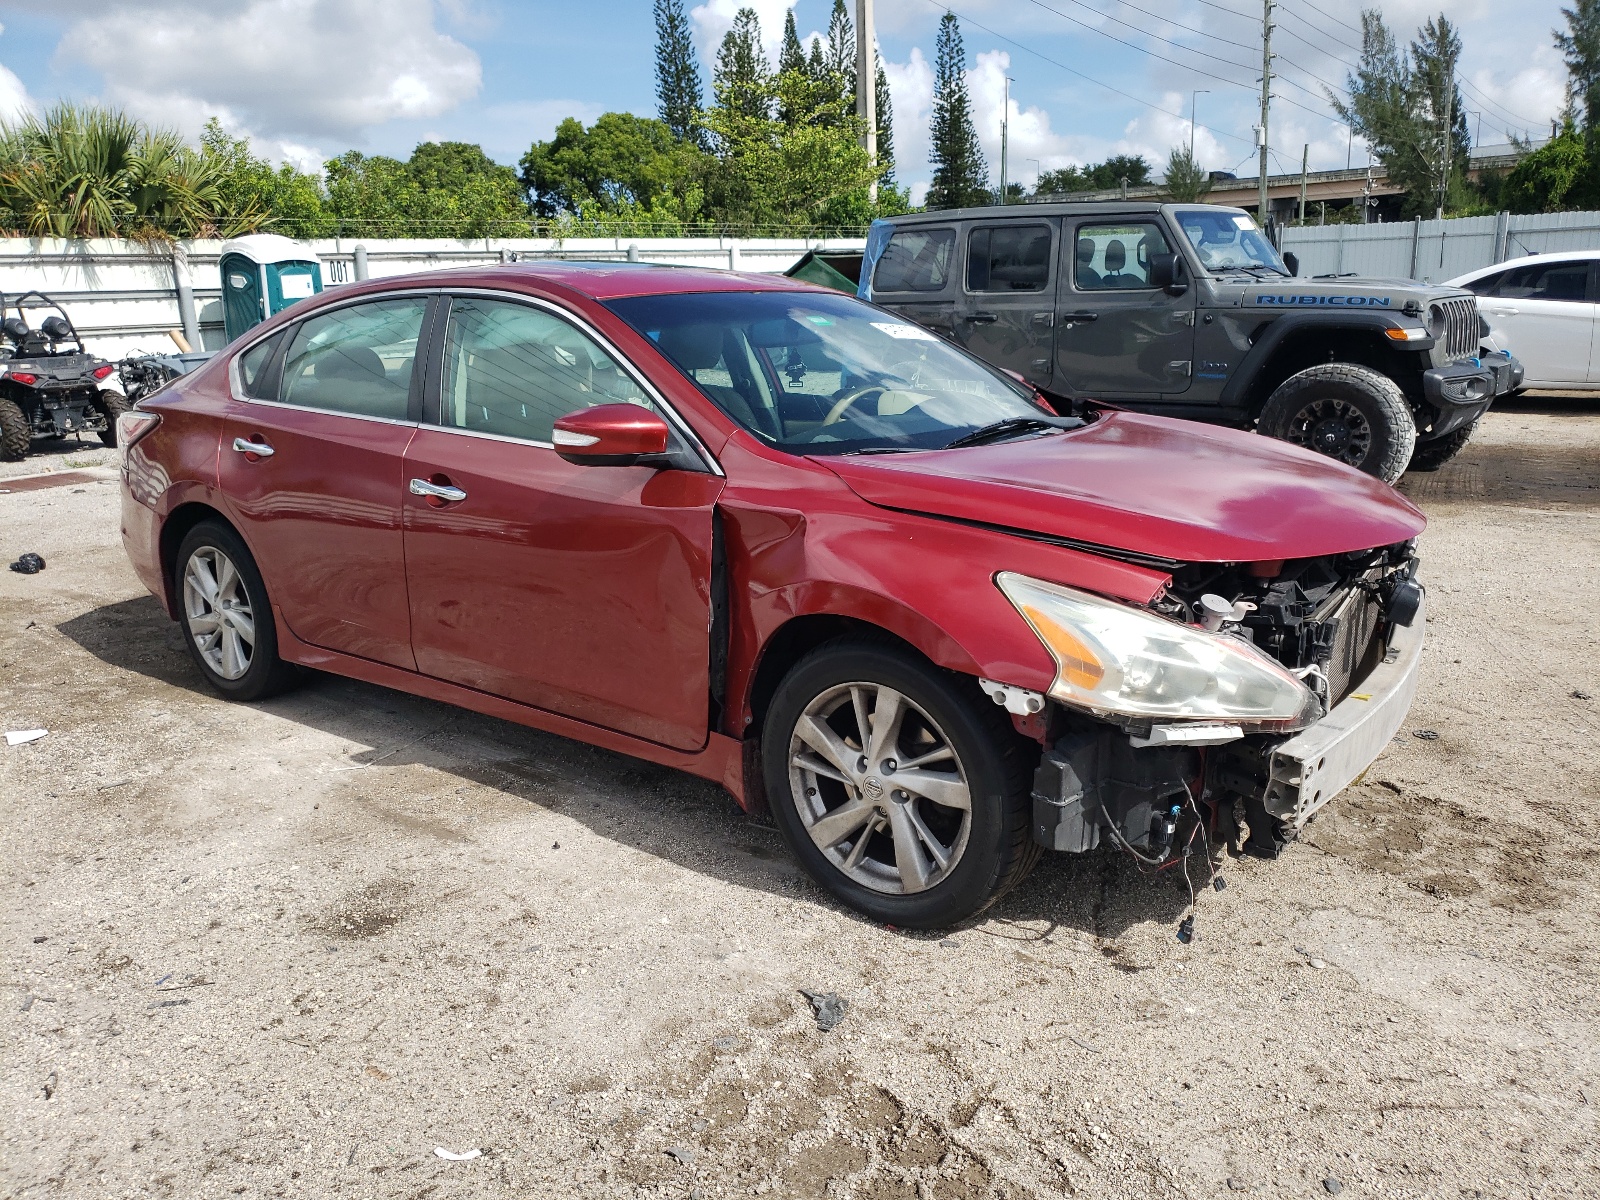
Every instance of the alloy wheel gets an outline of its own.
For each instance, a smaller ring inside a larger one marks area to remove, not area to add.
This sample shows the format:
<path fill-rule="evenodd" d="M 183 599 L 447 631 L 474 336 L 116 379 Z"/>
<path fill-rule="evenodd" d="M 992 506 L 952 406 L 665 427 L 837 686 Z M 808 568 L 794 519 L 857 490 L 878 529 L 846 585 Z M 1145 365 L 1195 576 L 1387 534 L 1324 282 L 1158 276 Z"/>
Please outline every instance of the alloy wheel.
<path fill-rule="evenodd" d="M 789 743 L 790 796 L 812 841 L 833 866 L 859 885 L 885 894 L 912 894 L 934 887 L 950 875 L 965 852 L 971 831 L 972 801 L 968 779 L 951 740 L 927 712 L 902 693 L 881 684 L 859 682 L 836 685 L 811 700 L 796 723 Z"/>
<path fill-rule="evenodd" d="M 1290 422 L 1284 438 L 1289 441 L 1353 466 L 1358 466 L 1365 460 L 1371 448 L 1373 437 L 1372 426 L 1365 414 L 1353 404 L 1337 398 L 1324 398 L 1310 402 L 1298 412 Z"/>
<path fill-rule="evenodd" d="M 256 639 L 253 609 L 240 572 L 230 558 L 215 546 L 203 545 L 194 551 L 185 567 L 183 593 L 187 625 L 197 649 L 208 667 L 222 679 L 232 681 L 242 678 L 250 668 Z"/>

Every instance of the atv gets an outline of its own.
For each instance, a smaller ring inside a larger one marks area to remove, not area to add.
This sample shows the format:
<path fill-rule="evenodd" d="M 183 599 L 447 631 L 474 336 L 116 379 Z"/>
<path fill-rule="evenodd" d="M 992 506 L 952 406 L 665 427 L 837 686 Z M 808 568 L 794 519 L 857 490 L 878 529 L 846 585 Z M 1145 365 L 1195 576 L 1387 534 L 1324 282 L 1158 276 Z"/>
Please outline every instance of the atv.
<path fill-rule="evenodd" d="M 26 456 L 34 439 L 95 433 L 105 446 L 116 446 L 117 418 L 132 405 L 115 391 L 102 390 L 100 384 L 118 368 L 86 351 L 81 338 L 60 305 L 36 290 L 9 301 L 0 294 L 0 459 L 17 462 Z M 29 326 L 23 309 L 54 308 L 34 329 Z"/>

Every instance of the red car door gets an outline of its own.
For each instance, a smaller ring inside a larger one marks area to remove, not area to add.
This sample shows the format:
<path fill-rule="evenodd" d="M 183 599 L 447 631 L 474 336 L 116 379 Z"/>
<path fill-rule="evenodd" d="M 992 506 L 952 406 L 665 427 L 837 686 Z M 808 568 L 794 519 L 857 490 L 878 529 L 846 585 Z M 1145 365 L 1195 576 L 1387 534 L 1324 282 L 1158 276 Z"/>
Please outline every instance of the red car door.
<path fill-rule="evenodd" d="M 713 506 L 724 479 L 707 471 L 571 465 L 550 446 L 554 419 L 584 406 L 621 401 L 652 403 L 632 374 L 579 325 L 541 304 L 479 297 L 454 298 L 443 342 L 438 394 L 406 453 L 405 544 L 413 645 L 420 672 L 679 749 L 697 749 L 707 742 Z"/>
<path fill-rule="evenodd" d="M 310 644 L 414 670 L 404 565 L 401 500 L 405 485 L 403 455 L 416 430 L 421 398 L 413 365 L 430 300 L 416 294 L 324 310 L 285 332 L 287 349 L 274 346 L 274 363 L 245 379 L 248 351 L 240 360 L 238 391 L 230 401 L 220 454 L 220 483 L 238 527 L 255 556 L 272 599 L 292 633 Z"/>

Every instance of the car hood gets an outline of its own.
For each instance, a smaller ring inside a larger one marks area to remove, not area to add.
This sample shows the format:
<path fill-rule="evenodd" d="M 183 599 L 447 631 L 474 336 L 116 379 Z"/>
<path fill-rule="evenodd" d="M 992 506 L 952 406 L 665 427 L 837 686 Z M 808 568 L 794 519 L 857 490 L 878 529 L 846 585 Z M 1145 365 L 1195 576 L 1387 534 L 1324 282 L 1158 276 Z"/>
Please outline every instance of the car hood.
<path fill-rule="evenodd" d="M 1424 514 L 1387 484 L 1315 453 L 1251 433 L 1114 410 L 1078 430 L 987 446 L 876 456 L 819 457 L 864 501 L 883 507 L 1055 537 L 1127 555 L 1184 562 L 1241 562 L 1304 558 L 1367 549 L 1405 541 L 1425 528 Z"/>

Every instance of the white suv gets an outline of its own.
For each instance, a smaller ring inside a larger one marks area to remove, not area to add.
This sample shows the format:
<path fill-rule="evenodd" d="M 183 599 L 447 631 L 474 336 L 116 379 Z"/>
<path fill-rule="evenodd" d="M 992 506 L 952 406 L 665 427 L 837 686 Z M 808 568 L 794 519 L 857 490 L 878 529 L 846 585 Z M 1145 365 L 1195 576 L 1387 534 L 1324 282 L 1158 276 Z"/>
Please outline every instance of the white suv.
<path fill-rule="evenodd" d="M 1594 335 L 1600 308 L 1600 250 L 1531 255 L 1482 268 L 1449 281 L 1478 295 L 1479 310 L 1489 323 L 1495 348 L 1512 351 L 1525 367 L 1524 388 L 1600 391 L 1600 342 Z"/>

